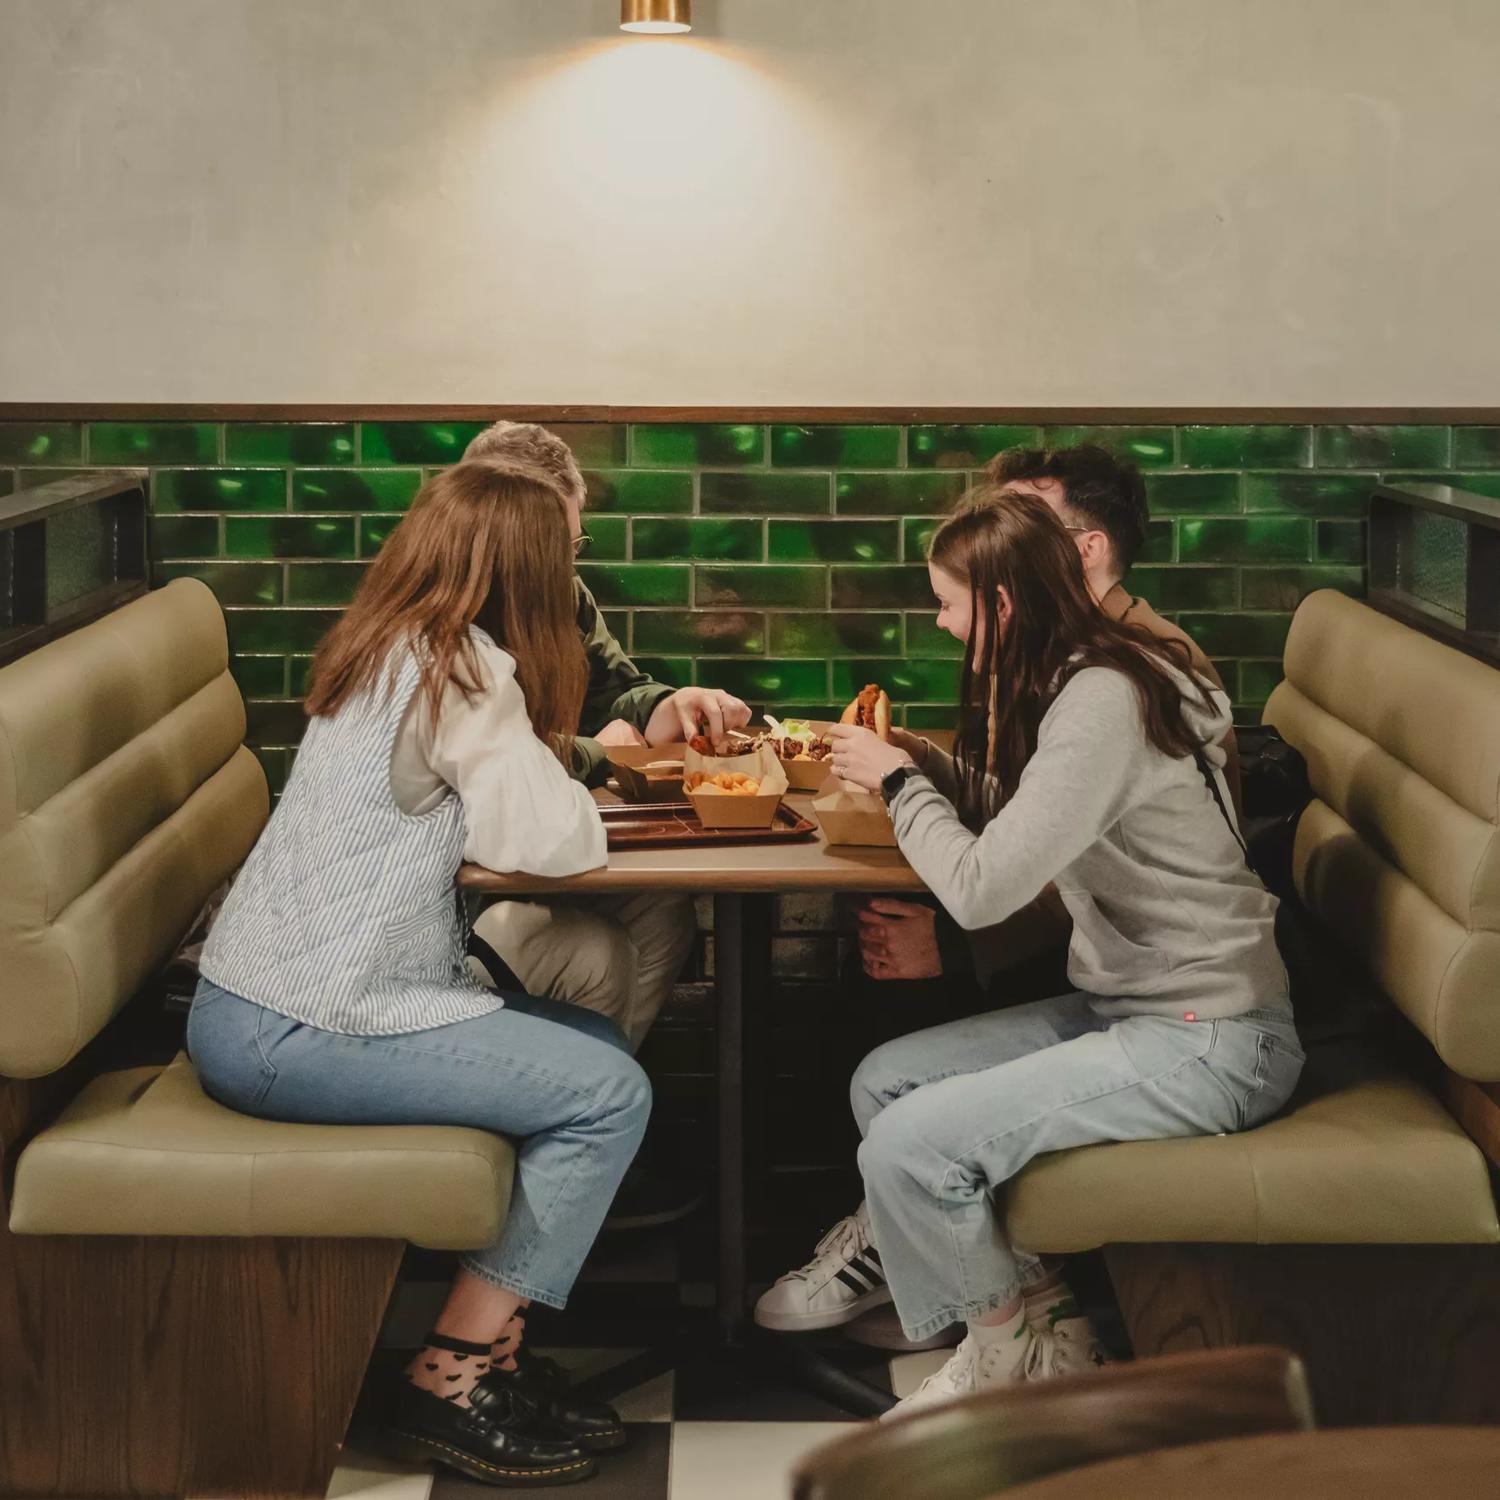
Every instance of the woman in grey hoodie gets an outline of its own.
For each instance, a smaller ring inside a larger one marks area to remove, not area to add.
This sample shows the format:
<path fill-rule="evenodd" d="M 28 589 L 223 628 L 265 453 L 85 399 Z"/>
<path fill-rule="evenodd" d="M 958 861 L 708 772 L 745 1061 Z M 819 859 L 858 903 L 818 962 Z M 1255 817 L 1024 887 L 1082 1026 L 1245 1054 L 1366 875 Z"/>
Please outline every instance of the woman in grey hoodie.
<path fill-rule="evenodd" d="M 980 493 L 935 534 L 928 559 L 942 626 L 965 644 L 961 722 L 953 758 L 908 735 L 887 744 L 866 730 L 835 728 L 834 772 L 887 797 L 901 850 L 946 908 L 967 929 L 999 922 L 1053 883 L 1073 917 L 1068 994 L 917 1033 L 882 1046 L 864 1061 L 851 1084 L 868 1208 L 822 1246 L 821 1259 L 855 1260 L 886 1278 L 907 1337 L 921 1341 L 960 1321 L 969 1333 L 943 1368 L 897 1406 L 898 1412 L 1070 1368 L 1069 1313 L 1058 1272 L 1009 1242 L 990 1196 L 1038 1154 L 1095 1143 L 1238 1131 L 1266 1120 L 1289 1098 L 1303 1064 L 1273 931 L 1275 902 L 1246 864 L 1220 771 L 1228 700 L 1192 673 L 1184 647 L 1107 617 L 1088 594 L 1077 549 L 1054 513 L 1032 497 Z"/>

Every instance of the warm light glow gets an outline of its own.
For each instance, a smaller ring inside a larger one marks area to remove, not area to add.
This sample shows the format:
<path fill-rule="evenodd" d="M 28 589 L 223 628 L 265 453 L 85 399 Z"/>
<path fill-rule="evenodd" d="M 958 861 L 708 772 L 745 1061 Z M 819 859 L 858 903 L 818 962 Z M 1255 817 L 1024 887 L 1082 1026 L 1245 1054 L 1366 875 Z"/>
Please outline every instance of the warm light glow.
<path fill-rule="evenodd" d="M 624 31 L 639 34 L 679 34 L 691 31 L 691 0 L 622 0 L 620 27 Z"/>

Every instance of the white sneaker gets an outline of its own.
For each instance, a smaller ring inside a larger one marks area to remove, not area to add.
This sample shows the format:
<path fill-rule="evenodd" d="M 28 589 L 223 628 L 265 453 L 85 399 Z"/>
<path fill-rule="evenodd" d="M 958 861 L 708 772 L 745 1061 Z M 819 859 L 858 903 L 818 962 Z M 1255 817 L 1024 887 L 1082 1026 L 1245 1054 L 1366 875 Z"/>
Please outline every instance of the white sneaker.
<path fill-rule="evenodd" d="M 967 1335 L 942 1367 L 926 1378 L 918 1388 L 880 1416 L 882 1422 L 956 1400 L 977 1392 L 1047 1378 L 1051 1338 L 1023 1323 L 1019 1334 L 1000 1343 L 979 1344 L 971 1334 Z"/>
<path fill-rule="evenodd" d="M 776 1331 L 799 1332 L 839 1326 L 892 1299 L 877 1249 L 873 1246 L 867 1207 L 862 1203 L 856 1213 L 839 1221 L 818 1243 L 812 1260 L 802 1268 L 781 1277 L 757 1302 L 753 1318 L 759 1326 Z"/>
<path fill-rule="evenodd" d="M 1047 1290 L 1028 1294 L 1025 1300 L 1027 1324 L 1037 1333 L 1050 1335 L 1054 1347 L 1051 1359 L 1054 1373 L 1060 1375 L 1076 1374 L 1103 1366 L 1109 1361 L 1092 1320 L 1082 1314 L 1072 1294 L 1064 1284 Z"/>

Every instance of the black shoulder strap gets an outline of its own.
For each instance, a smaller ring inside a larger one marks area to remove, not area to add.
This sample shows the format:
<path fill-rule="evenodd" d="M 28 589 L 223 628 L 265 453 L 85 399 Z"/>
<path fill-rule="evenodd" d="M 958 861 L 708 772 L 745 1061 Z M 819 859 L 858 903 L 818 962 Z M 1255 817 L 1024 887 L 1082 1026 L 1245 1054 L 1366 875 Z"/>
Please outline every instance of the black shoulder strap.
<path fill-rule="evenodd" d="M 1212 796 L 1236 842 L 1249 863 L 1249 853 L 1245 841 L 1240 834 L 1233 818 L 1224 802 L 1213 767 L 1202 748 L 1195 750 L 1195 760 Z"/>

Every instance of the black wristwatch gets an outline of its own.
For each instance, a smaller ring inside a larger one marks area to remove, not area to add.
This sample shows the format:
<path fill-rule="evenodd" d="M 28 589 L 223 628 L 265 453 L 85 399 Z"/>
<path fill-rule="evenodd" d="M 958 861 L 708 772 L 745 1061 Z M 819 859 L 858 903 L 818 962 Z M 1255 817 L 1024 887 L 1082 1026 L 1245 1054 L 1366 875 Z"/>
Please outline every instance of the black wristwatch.
<path fill-rule="evenodd" d="M 918 768 L 912 764 L 902 764 L 882 778 L 880 785 L 881 794 L 888 808 L 908 779 L 913 776 L 920 774 Z"/>

